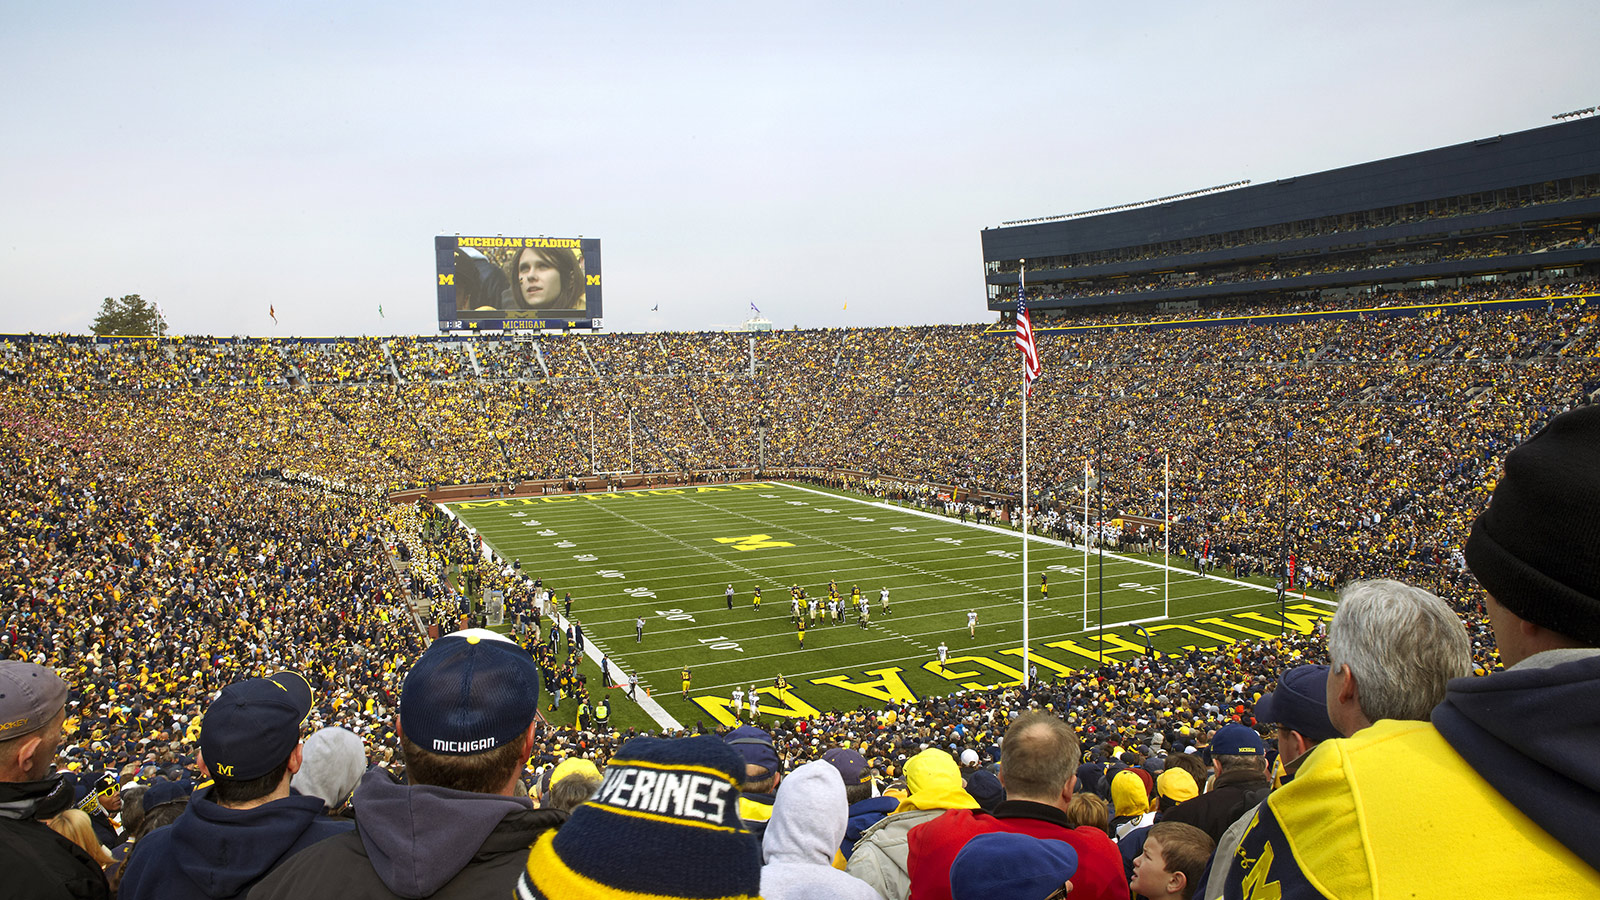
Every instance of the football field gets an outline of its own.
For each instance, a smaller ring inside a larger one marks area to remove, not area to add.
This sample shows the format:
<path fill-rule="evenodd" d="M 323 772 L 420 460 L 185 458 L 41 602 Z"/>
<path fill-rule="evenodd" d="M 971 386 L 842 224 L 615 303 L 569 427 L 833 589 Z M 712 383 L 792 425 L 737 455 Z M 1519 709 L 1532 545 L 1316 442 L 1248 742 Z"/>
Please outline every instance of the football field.
<path fill-rule="evenodd" d="M 686 725 L 734 722 L 730 696 L 736 687 L 759 692 L 764 719 L 1011 684 L 1022 679 L 1022 538 L 1017 532 L 808 486 L 769 482 L 484 500 L 447 505 L 506 559 L 522 561 L 524 574 L 540 576 L 558 599 L 571 592 L 574 618 L 605 657 L 648 687 L 667 718 Z M 1197 577 L 1181 558 L 1166 570 L 1159 561 L 1108 553 L 1100 559 L 1054 541 L 1034 537 L 1028 550 L 1029 656 L 1042 679 L 1155 651 L 1165 653 L 1310 630 L 1334 608 L 1316 597 L 1291 596 L 1281 620 L 1273 590 L 1221 577 Z M 856 586 L 869 602 L 870 619 L 863 629 L 853 605 L 845 622 L 808 621 L 802 650 L 791 614 L 791 586 L 826 601 L 831 579 L 846 602 Z M 616 724 L 649 726 L 649 718 L 613 690 Z M 592 694 L 600 672 L 592 659 L 584 660 Z M 686 666 L 693 676 L 687 699 L 681 695 L 680 673 Z M 887 615 L 879 601 L 882 588 L 890 590 Z M 939 644 L 949 648 L 945 665 L 938 663 Z M 726 588 L 735 588 L 734 608 L 728 609 Z M 976 635 L 969 633 L 969 613 L 976 613 Z M 1041 591 L 1041 575 L 1048 577 L 1048 598 Z"/>

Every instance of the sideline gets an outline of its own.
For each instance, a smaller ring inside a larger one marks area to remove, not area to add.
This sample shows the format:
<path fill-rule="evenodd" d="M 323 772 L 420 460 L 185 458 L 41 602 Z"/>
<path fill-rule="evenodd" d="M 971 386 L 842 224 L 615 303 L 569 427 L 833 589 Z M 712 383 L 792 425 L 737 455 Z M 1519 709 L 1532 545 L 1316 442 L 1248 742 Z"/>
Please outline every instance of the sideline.
<path fill-rule="evenodd" d="M 602 690 L 610 691 L 613 685 L 627 685 L 628 675 L 611 657 L 605 647 L 584 635 L 582 649 L 595 648 L 599 655 L 583 652 L 584 663 L 592 663 L 598 669 L 603 659 L 605 667 L 601 672 Z M 684 726 L 659 705 L 647 689 L 644 696 L 631 699 L 663 729 L 674 731 L 682 730 Z M 448 505 L 435 503 L 436 507 L 443 510 L 449 518 L 459 524 L 472 536 L 480 536 L 476 530 L 458 518 L 453 510 Z M 560 612 L 556 604 L 552 601 L 550 616 L 564 634 L 570 630 L 570 624 Z M 481 557 L 491 565 L 496 565 L 488 540 L 482 540 Z M 523 575 L 517 575 L 529 590 L 533 589 L 533 579 Z M 546 719 L 553 727 L 560 727 L 557 723 Z M 625 688 L 621 696 L 627 697 Z M 641 678 L 641 688 L 645 686 Z"/>

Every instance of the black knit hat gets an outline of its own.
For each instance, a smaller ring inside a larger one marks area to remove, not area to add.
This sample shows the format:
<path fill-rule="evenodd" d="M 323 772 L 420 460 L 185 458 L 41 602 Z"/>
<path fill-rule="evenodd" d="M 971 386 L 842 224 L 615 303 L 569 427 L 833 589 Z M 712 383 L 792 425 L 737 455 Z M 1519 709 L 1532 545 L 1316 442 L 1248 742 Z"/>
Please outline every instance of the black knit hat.
<path fill-rule="evenodd" d="M 762 860 L 760 844 L 743 825 L 738 811 L 746 762 L 718 737 L 705 735 L 682 739 L 637 738 L 624 745 L 610 761 L 595 795 L 576 809 L 558 831 L 548 831 L 532 846 L 515 895 L 522 900 L 639 900 L 643 898 L 699 898 L 703 900 L 744 900 L 759 897 Z"/>
<path fill-rule="evenodd" d="M 1475 521 L 1464 549 L 1468 566 L 1486 591 L 1500 604 L 1520 618 L 1591 646 L 1600 646 L 1600 407 L 1591 406 L 1564 413 L 1507 455 L 1504 474 L 1495 488 L 1489 505 Z"/>

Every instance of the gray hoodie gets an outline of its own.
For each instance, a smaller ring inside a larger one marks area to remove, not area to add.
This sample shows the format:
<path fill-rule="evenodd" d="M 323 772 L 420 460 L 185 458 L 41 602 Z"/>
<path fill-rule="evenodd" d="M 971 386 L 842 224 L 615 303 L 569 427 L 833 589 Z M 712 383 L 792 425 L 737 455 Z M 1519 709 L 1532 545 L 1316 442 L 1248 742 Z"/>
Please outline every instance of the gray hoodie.
<path fill-rule="evenodd" d="M 252 900 L 317 896 L 346 898 L 426 898 L 510 896 L 527 859 L 527 849 L 542 831 L 566 821 L 565 812 L 534 809 L 528 798 L 470 793 L 432 786 L 398 784 L 381 768 L 374 768 L 365 775 L 354 796 L 358 832 L 322 842 L 277 869 L 251 893 Z"/>
<path fill-rule="evenodd" d="M 836 768 L 820 759 L 801 766 L 785 778 L 779 786 L 763 842 L 764 865 L 761 876 L 761 893 L 765 900 L 881 900 L 881 896 L 872 886 L 832 866 L 832 859 L 844 835 L 848 816 L 845 787 Z"/>

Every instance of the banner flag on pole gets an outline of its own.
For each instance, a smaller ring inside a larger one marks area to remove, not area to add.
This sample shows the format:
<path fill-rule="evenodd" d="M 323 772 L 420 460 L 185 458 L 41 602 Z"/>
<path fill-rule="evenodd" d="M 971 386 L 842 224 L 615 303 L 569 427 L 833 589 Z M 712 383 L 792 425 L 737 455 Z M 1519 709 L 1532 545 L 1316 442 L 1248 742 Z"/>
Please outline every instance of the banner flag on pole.
<path fill-rule="evenodd" d="M 1025 288 L 1019 288 L 1016 305 L 1016 327 L 1015 344 L 1023 355 L 1025 366 L 1025 380 L 1027 393 L 1031 395 L 1033 383 L 1039 376 L 1042 368 L 1037 350 L 1030 316 L 1027 310 L 1025 298 Z"/>

